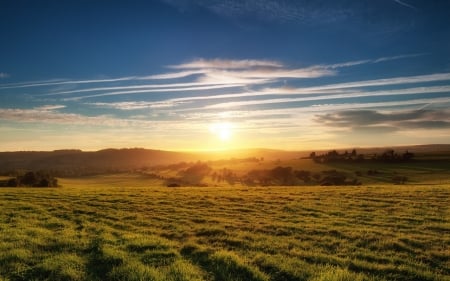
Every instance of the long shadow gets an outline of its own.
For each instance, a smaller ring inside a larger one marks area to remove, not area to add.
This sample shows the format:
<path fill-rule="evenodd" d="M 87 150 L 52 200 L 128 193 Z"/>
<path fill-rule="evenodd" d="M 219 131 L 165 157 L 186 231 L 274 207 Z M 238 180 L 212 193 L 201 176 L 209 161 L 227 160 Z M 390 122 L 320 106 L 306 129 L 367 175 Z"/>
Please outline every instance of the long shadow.
<path fill-rule="evenodd" d="M 194 246 L 186 246 L 181 249 L 181 253 L 184 257 L 189 259 L 201 267 L 206 271 L 213 275 L 215 281 L 230 281 L 235 280 L 258 281 L 262 281 L 265 279 L 261 277 L 261 273 L 243 264 L 242 264 L 230 257 L 215 257 L 211 251 L 204 250 Z"/>
<path fill-rule="evenodd" d="M 121 265 L 123 262 L 122 258 L 114 257 L 110 256 L 106 256 L 103 251 L 103 241 L 99 238 L 95 238 L 91 243 L 87 250 L 88 257 L 89 255 L 87 266 L 86 264 L 87 274 L 91 280 L 108 280 L 108 274 L 112 269 L 113 267 Z"/>

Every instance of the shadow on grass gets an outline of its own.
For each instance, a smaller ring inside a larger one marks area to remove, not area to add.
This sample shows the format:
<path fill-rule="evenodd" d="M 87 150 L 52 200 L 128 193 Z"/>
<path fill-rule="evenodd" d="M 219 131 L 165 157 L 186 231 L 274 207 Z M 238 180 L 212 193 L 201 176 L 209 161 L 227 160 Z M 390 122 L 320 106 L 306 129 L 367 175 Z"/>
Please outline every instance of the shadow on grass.
<path fill-rule="evenodd" d="M 114 267 L 119 266 L 123 263 L 123 258 L 117 255 L 109 253 L 105 253 L 104 249 L 103 242 L 100 238 L 95 238 L 92 242 L 89 248 L 88 247 L 89 257 L 88 262 L 86 267 L 88 275 L 94 280 L 108 280 L 108 274 Z"/>
<path fill-rule="evenodd" d="M 181 253 L 184 257 L 189 259 L 200 266 L 206 271 L 210 273 L 214 276 L 214 280 L 219 281 L 236 281 L 240 280 L 253 281 L 265 281 L 270 279 L 267 276 L 254 267 L 243 262 L 239 257 L 232 253 L 224 251 L 214 252 L 201 248 L 195 245 L 186 245 L 181 249 Z"/>

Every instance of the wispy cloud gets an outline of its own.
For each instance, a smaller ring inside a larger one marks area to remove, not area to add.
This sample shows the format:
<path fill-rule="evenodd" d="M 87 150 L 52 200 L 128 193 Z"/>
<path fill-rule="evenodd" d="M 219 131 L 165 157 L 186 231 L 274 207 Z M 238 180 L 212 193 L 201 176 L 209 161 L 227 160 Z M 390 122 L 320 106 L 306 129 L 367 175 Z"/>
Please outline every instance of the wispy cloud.
<path fill-rule="evenodd" d="M 275 22 L 282 23 L 286 22 L 305 23 L 310 25 L 314 25 L 324 23 L 331 23 L 345 19 L 351 15 L 352 11 L 347 8 L 343 8 L 338 5 L 325 5 L 317 3 L 314 1 L 302 1 L 304 0 L 292 1 L 260 0 L 194 0 L 162 0 L 178 8 L 184 12 L 196 7 L 200 7 L 222 17 L 237 20 L 245 18 L 251 18 L 266 22 Z"/>
<path fill-rule="evenodd" d="M 10 78 L 9 77 L 11 76 L 9 74 L 4 72 L 0 72 L 0 79 Z"/>
<path fill-rule="evenodd" d="M 158 92 L 164 92 L 166 88 L 175 88 L 180 87 L 180 88 L 184 87 L 205 86 L 209 85 L 214 86 L 218 86 L 224 83 L 215 83 L 195 82 L 191 82 L 187 83 L 182 83 L 160 84 L 137 85 L 129 86 L 102 87 L 79 89 L 67 91 L 59 91 L 40 95 L 43 96 L 47 96 L 64 95 L 77 93 L 98 92 L 104 91 L 127 90 L 131 90 L 138 89 L 136 90 L 153 89 L 162 89 Z M 228 87 L 233 85 L 224 85 L 224 87 Z M 239 87 L 242 84 L 238 84 Z"/>
<path fill-rule="evenodd" d="M 88 103 L 86 104 L 98 107 L 111 108 L 121 110 L 132 110 L 152 108 L 169 108 L 177 106 L 185 103 L 187 102 L 177 101 L 172 101 L 168 100 L 166 101 L 149 102 L 141 101 L 119 102 L 105 103 L 101 102 L 93 103 Z"/>
<path fill-rule="evenodd" d="M 195 69 L 184 71 L 171 73 L 157 74 L 149 76 L 135 77 L 128 77 L 112 79 L 114 83 L 120 80 L 150 80 L 182 78 L 190 76 L 194 74 L 198 76 L 193 82 L 180 83 L 153 84 L 107 87 L 95 87 L 47 93 L 41 96 L 49 96 L 75 94 L 93 92 L 110 91 L 106 93 L 99 93 L 92 95 L 79 95 L 75 97 L 66 98 L 65 100 L 77 100 L 89 98 L 122 95 L 162 92 L 176 92 L 206 90 L 225 88 L 250 86 L 250 85 L 271 83 L 283 78 L 314 78 L 335 75 L 336 71 L 323 66 L 314 66 L 303 68 L 292 69 L 285 67 L 280 62 L 264 60 L 231 60 L 217 59 L 211 60 L 199 59 L 184 64 L 169 66 L 175 69 Z M 19 88 L 24 87 L 64 85 L 70 83 L 74 84 L 83 83 L 98 83 L 100 80 L 86 80 L 84 81 L 65 81 L 59 82 L 37 83 L 13 86 L 6 86 L 2 88 Z M 103 83 L 108 80 L 101 80 Z"/>
<path fill-rule="evenodd" d="M 0 89 L 7 89 L 75 85 L 88 85 L 87 87 L 63 91 L 53 91 L 49 93 L 42 94 L 42 96 L 52 96 L 108 91 L 108 93 L 98 93 L 94 95 L 87 95 L 68 98 L 70 100 L 75 100 L 87 98 L 118 95 L 124 95 L 144 93 L 207 90 L 223 88 L 252 86 L 278 82 L 282 79 L 310 79 L 338 75 L 337 69 L 347 67 L 419 56 L 424 54 L 408 54 L 396 56 L 346 62 L 327 65 L 316 65 L 300 68 L 291 68 L 278 61 L 266 60 L 238 60 L 216 59 L 198 59 L 182 64 L 167 66 L 171 68 L 184 70 L 180 71 L 144 76 L 138 76 L 114 78 L 108 79 L 48 81 L 0 85 Z M 157 80 L 168 80 L 188 77 L 195 76 L 191 82 L 157 84 L 151 83 L 136 85 L 121 86 L 89 87 L 90 84 L 126 82 L 135 82 Z M 390 81 L 379 80 L 371 83 L 386 84 Z M 359 83 L 345 85 L 348 87 L 357 87 Z M 426 80 L 431 77 L 422 77 Z M 341 84 L 336 86 L 345 87 Z M 395 82 L 390 83 L 403 83 Z"/>
<path fill-rule="evenodd" d="M 75 80 L 53 81 L 45 82 L 47 81 L 37 82 L 29 82 L 14 84 L 4 85 L 0 85 L 0 89 L 24 88 L 35 87 L 54 86 L 59 85 L 80 84 L 103 83 L 114 82 L 127 81 L 136 79 L 136 77 L 121 77 L 123 78 L 105 79 L 82 80 Z"/>
<path fill-rule="evenodd" d="M 154 122 L 146 120 L 137 120 L 117 118 L 108 115 L 88 116 L 72 113 L 63 113 L 56 110 L 63 107 L 59 106 L 44 106 L 30 109 L 4 108 L 0 108 L 0 119 L 6 121 L 11 121 L 23 123 L 36 123 L 45 124 L 68 125 L 86 125 L 91 126 L 128 127 L 132 126 L 143 127 L 149 127 L 154 126 Z"/>
<path fill-rule="evenodd" d="M 424 105 L 435 104 L 441 104 L 445 105 L 450 103 L 450 97 L 444 98 L 424 98 L 393 101 L 371 102 L 352 102 L 336 104 L 331 103 L 321 104 L 315 104 L 308 106 L 301 107 L 295 106 L 288 106 L 281 109 L 275 109 L 271 108 L 267 109 L 246 109 L 248 108 L 223 111 L 195 111 L 183 114 L 183 118 L 190 120 L 227 119 L 228 120 L 250 120 L 254 119 L 257 120 L 262 119 L 267 121 L 264 117 L 272 117 L 276 116 L 282 118 L 294 118 L 293 122 L 298 123 L 298 119 L 302 119 L 305 123 L 310 113 L 318 113 L 342 111 L 360 109 L 366 109 L 410 107 L 419 107 L 420 110 Z"/>
<path fill-rule="evenodd" d="M 351 89 L 354 88 L 361 88 L 377 86 L 403 85 L 421 83 L 426 83 L 450 80 L 450 73 L 445 73 L 441 74 L 437 74 L 391 78 L 385 79 L 367 80 L 352 82 L 332 84 L 312 87 L 296 88 L 291 87 L 269 88 L 265 88 L 260 90 L 223 94 L 209 95 L 193 96 L 189 96 L 181 98 L 167 99 L 166 101 L 170 102 L 193 101 L 204 100 L 227 99 L 247 97 L 254 97 L 270 95 L 308 95 L 331 94 L 328 98 L 335 98 L 337 94 L 348 94 L 351 98 L 350 94 L 361 94 L 362 90 Z"/>
<path fill-rule="evenodd" d="M 398 60 L 402 59 L 418 57 L 423 56 L 428 54 L 426 53 L 419 53 L 415 54 L 407 54 L 394 56 L 382 57 L 375 59 L 367 59 L 347 62 L 328 65 L 323 66 L 332 69 L 337 68 L 348 67 L 366 64 L 373 64 L 387 61 Z"/>
<path fill-rule="evenodd" d="M 205 108 L 209 109 L 216 108 L 230 108 L 237 107 L 254 105 L 273 104 L 285 103 L 310 101 L 327 100 L 346 99 L 351 98 L 388 96 L 409 95 L 419 94 L 440 93 L 450 92 L 450 86 L 433 86 L 431 87 L 421 87 L 393 90 L 372 91 L 364 92 L 358 92 L 346 94 L 340 94 L 328 95 L 316 96 L 293 98 L 285 98 L 269 99 L 257 100 L 241 101 L 220 103 L 206 106 Z"/>
<path fill-rule="evenodd" d="M 438 73 L 436 74 L 422 75 L 414 76 L 400 77 L 380 79 L 359 81 L 351 82 L 340 83 L 306 88 L 309 90 L 338 89 L 351 88 L 367 87 L 380 86 L 385 86 L 405 84 L 424 83 L 440 81 L 445 81 L 450 80 L 450 73 Z"/>
<path fill-rule="evenodd" d="M 277 61 L 263 60 L 238 60 L 216 59 L 206 59 L 200 58 L 183 64 L 173 65 L 169 66 L 169 68 L 180 69 L 246 69 L 256 67 L 264 67 L 279 68 L 284 66 L 283 64 Z"/>
<path fill-rule="evenodd" d="M 450 129 L 450 111 L 446 110 L 423 110 L 387 112 L 371 110 L 346 110 L 348 111 L 343 111 L 321 115 L 316 115 L 315 122 L 324 126 L 329 126 L 333 127 L 357 129 L 367 127 L 377 128 L 380 127 L 389 127 L 396 130 L 415 129 Z"/>
<path fill-rule="evenodd" d="M 66 106 L 64 105 L 45 105 L 43 106 L 37 107 L 36 110 L 47 111 L 51 111 L 59 109 L 66 108 Z"/>
<path fill-rule="evenodd" d="M 98 125 L 103 124 L 111 124 L 112 118 L 105 116 L 90 117 L 72 113 L 62 113 L 46 108 L 20 109 L 16 109 L 2 108 L 0 111 L 0 119 L 4 120 L 20 122 L 37 122 L 41 123 L 64 124 Z M 118 125 L 118 123 L 127 123 L 124 121 L 118 120 L 114 120 L 114 125 Z"/>
<path fill-rule="evenodd" d="M 124 95 L 137 94 L 151 93 L 160 92 L 184 92 L 193 91 L 208 90 L 226 88 L 231 88 L 245 86 L 242 84 L 224 84 L 226 85 L 221 85 L 203 86 L 195 87 L 175 88 L 153 89 L 138 90 L 126 91 L 120 91 L 98 94 L 81 96 L 63 99 L 66 101 L 75 101 L 90 98 L 94 98 L 112 96 Z"/>
<path fill-rule="evenodd" d="M 194 75 L 202 74 L 206 71 L 202 70 L 189 70 L 187 71 L 175 72 L 159 74 L 151 75 L 140 77 L 136 78 L 139 80 L 151 80 L 156 79 L 154 80 L 161 79 L 173 79 L 182 78 Z"/>
<path fill-rule="evenodd" d="M 0 120 L 21 123 L 58 125 L 69 126 L 87 126 L 105 129 L 104 127 L 123 130 L 130 129 L 148 129 L 155 133 L 159 134 L 159 137 L 169 134 L 185 132 L 189 134 L 199 131 L 200 132 L 205 130 L 209 124 L 209 120 L 201 120 L 190 122 L 188 125 L 177 120 L 172 121 L 168 120 L 151 120 L 139 118 L 118 118 L 106 114 L 94 116 L 88 116 L 80 114 L 70 113 L 64 113 L 46 108 L 39 107 L 30 109 L 4 108 L 0 108 Z"/>
<path fill-rule="evenodd" d="M 177 72 L 173 73 L 167 73 L 156 77 L 164 78 L 171 77 L 184 77 L 196 74 L 200 74 L 197 81 L 205 83 L 234 83 L 259 84 L 271 82 L 284 78 L 315 78 L 335 75 L 337 72 L 329 67 L 320 65 L 301 68 L 290 68 L 278 61 L 260 60 L 238 60 L 216 59 L 197 59 L 186 63 L 169 66 L 169 68 L 178 69 L 189 69 L 190 71 Z"/>
<path fill-rule="evenodd" d="M 394 2 L 398 3 L 398 4 L 411 9 L 417 11 L 418 9 L 414 6 L 403 1 L 399 0 L 394 0 Z"/>

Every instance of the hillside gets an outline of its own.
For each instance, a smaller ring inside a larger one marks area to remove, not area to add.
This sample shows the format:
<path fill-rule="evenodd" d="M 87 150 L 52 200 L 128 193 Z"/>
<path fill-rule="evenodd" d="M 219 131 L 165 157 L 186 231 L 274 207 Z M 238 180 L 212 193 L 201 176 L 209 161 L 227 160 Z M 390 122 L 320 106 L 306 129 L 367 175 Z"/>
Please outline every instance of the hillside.
<path fill-rule="evenodd" d="M 119 171 L 171 163 L 183 161 L 191 161 L 194 157 L 192 154 L 186 153 L 144 149 L 135 148 L 137 149 L 108 149 L 92 152 L 85 152 L 78 150 L 61 150 L 49 152 L 0 152 L 0 171 L 4 173 L 8 171 L 20 169 L 27 170 L 50 170 L 69 175 L 90 174 Z"/>
<path fill-rule="evenodd" d="M 0 152 L 0 174 L 7 174 L 12 171 L 19 170 L 47 170 L 52 171 L 61 176 L 71 176 L 118 172 L 183 162 L 212 161 L 224 159 L 236 159 L 255 158 L 269 160 L 290 160 L 308 156 L 311 151 L 289 151 L 265 149 L 257 149 L 222 151 L 204 152 L 180 152 L 157 150 L 138 148 L 132 148 L 128 149 L 107 149 L 91 152 L 87 152 L 78 150 L 34 151 Z M 423 145 L 419 146 L 414 146 L 392 147 L 399 151 L 409 150 L 415 153 L 422 153 L 433 154 L 437 156 L 450 153 L 450 145 Z M 359 153 L 380 153 L 388 148 L 357 148 Z M 339 149 L 339 151 L 343 151 L 347 149 Z"/>

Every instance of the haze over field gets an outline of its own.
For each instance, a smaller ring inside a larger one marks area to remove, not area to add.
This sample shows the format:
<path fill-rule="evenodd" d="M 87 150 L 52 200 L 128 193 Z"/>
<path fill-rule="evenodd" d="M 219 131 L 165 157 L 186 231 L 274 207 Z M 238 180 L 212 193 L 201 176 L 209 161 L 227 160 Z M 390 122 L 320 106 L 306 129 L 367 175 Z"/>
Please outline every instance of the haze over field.
<path fill-rule="evenodd" d="M 0 8 L 1 39 L 0 53 L 0 151 L 35 150 L 50 150 L 68 148 L 95 150 L 106 148 L 139 147 L 173 150 L 210 150 L 258 147 L 295 150 L 444 143 L 448 143 L 450 132 L 450 36 L 449 1 L 390 0 L 374 1 L 302 1 L 249 0 L 207 1 L 203 0 L 119 1 L 20 1 L 1 1 Z"/>

